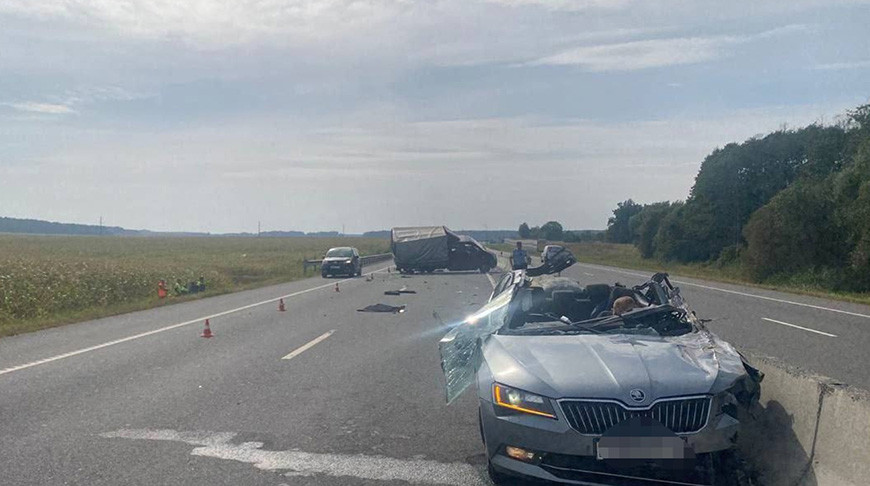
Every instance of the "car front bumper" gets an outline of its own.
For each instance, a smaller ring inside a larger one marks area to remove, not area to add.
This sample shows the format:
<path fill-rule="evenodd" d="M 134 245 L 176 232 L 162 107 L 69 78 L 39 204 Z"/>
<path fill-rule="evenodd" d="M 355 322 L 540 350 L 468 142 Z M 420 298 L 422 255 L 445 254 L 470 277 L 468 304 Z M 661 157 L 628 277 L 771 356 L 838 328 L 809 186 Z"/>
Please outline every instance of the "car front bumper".
<path fill-rule="evenodd" d="M 557 419 L 527 415 L 496 416 L 493 402 L 480 399 L 481 423 L 485 437 L 488 458 L 496 469 L 500 472 L 571 484 L 612 484 L 605 480 L 614 478 L 607 474 L 624 474 L 630 477 L 648 477 L 637 473 L 637 469 L 622 471 L 596 459 L 596 444 L 599 437 L 582 434 L 570 427 L 560 407 L 556 407 Z M 738 421 L 725 414 L 713 414 L 706 426 L 697 433 L 681 435 L 695 454 L 701 455 L 729 449 L 733 446 L 740 425 Z M 505 449 L 508 445 L 536 453 L 537 459 L 533 461 L 522 461 L 506 456 Z M 656 465 L 671 470 L 695 466 L 673 461 L 658 461 Z M 676 471 L 677 475 L 684 478 L 686 474 Z"/>
<path fill-rule="evenodd" d="M 349 274 L 354 273 L 355 269 L 353 264 L 329 264 L 322 266 L 322 273 L 329 274 Z"/>

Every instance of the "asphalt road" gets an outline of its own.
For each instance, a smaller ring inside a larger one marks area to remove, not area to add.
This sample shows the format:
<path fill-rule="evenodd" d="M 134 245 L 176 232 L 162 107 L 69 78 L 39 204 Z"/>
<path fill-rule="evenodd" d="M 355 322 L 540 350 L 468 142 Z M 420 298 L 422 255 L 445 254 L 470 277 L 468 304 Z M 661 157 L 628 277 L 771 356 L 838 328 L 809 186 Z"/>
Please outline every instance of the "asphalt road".
<path fill-rule="evenodd" d="M 441 274 L 407 277 L 381 271 L 373 279 L 325 280 L 317 278 L 206 299 L 2 339 L 0 349 L 0 484 L 294 485 L 393 484 L 486 484 L 474 394 L 466 394 L 451 406 L 446 406 L 436 342 L 448 329 L 486 301 L 492 287 L 489 277 L 476 273 Z M 745 349 L 753 349 L 858 386 L 870 388 L 861 362 L 870 320 L 870 307 L 675 277 L 688 301 L 719 335 Z M 562 273 L 585 282 L 639 282 L 646 275 L 635 271 L 579 264 Z M 375 303 L 408 306 L 402 314 L 361 313 L 356 310 Z M 201 339 L 202 321 L 209 316 L 215 338 Z M 418 293 L 387 297 L 383 292 L 404 286 Z M 287 312 L 277 312 L 277 297 L 284 297 Z M 385 262 L 365 270 L 385 269 Z"/>
<path fill-rule="evenodd" d="M 475 402 L 470 394 L 447 407 L 436 343 L 448 328 L 485 302 L 492 288 L 489 279 L 478 273 L 404 277 L 379 271 L 373 281 L 316 278 L 7 338 L 0 342 L 0 485 L 106 484 L 271 485 L 408 484 L 486 484 Z M 375 303 L 408 306 L 402 314 L 361 313 L 356 310 Z M 200 338 L 203 317 L 244 308 L 210 318 L 213 339 Z M 418 293 L 387 297 L 383 291 L 406 286 Z M 285 296 L 286 312 L 277 312 L 278 296 Z M 384 261 L 366 271 L 387 267 Z"/>

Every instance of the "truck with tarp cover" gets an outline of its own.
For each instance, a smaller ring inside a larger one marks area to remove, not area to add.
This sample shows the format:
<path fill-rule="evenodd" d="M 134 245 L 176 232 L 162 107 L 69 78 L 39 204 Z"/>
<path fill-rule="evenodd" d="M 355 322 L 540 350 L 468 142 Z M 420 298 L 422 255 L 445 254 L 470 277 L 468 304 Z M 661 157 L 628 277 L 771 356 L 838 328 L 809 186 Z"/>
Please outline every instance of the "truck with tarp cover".
<path fill-rule="evenodd" d="M 485 273 L 497 265 L 497 257 L 471 237 L 454 233 L 445 226 L 427 226 L 425 227 L 396 227 L 391 230 L 391 249 L 397 269 L 402 273 L 431 272 L 441 269 L 446 269 L 454 271 L 477 270 Z"/>

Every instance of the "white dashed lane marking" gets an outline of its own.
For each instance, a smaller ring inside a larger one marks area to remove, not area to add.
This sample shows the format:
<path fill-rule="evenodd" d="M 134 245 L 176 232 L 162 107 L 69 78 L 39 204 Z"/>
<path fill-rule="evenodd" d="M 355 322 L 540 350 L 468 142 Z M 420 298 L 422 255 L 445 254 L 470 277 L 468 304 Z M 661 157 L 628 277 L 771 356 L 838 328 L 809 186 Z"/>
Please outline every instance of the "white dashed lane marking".
<path fill-rule="evenodd" d="M 284 295 L 267 300 L 209 315 L 200 317 L 179 323 L 96 345 L 26 363 L 10 367 L 0 370 L 0 375 L 6 374 L 44 364 L 79 355 L 160 333 L 197 323 L 201 323 L 206 319 L 213 319 L 267 304 L 274 303 L 282 299 L 286 299 L 328 287 L 333 287 L 335 282 L 322 285 Z M 381 272 L 391 267 L 385 267 L 367 273 L 370 274 Z M 337 282 L 342 283 L 353 280 L 349 278 Z"/>
<path fill-rule="evenodd" d="M 781 321 L 768 318 L 762 318 L 763 320 L 790 327 L 830 337 L 836 338 L 838 336 L 826 332 L 820 331 L 789 323 Z"/>
<path fill-rule="evenodd" d="M 316 345 L 326 339 L 333 334 L 336 330 L 331 330 L 327 332 L 316 338 L 304 345 L 300 347 L 283 357 L 282 360 L 289 360 L 295 357 Z"/>

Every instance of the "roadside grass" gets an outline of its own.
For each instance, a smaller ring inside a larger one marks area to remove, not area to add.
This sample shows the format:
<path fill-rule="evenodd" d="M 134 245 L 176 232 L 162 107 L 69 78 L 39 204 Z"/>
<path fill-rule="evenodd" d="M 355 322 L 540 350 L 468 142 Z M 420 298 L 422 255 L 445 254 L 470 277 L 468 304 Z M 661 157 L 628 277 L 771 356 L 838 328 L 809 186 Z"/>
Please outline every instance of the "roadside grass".
<path fill-rule="evenodd" d="M 794 293 L 862 304 L 870 304 L 870 294 L 861 293 L 836 292 L 825 288 L 805 276 L 796 278 L 755 282 L 748 278 L 744 270 L 737 263 L 723 264 L 714 263 L 698 264 L 685 264 L 670 262 L 664 262 L 654 259 L 643 259 L 634 245 L 597 242 L 565 243 L 580 262 L 647 271 L 651 274 L 657 272 L 666 272 L 676 275 Z"/>
<path fill-rule="evenodd" d="M 508 252 L 512 251 L 516 247 L 506 243 L 494 243 L 490 244 L 486 244 L 486 248 L 497 251 Z"/>
<path fill-rule="evenodd" d="M 303 271 L 303 260 L 320 258 L 332 246 L 356 246 L 363 255 L 389 252 L 389 240 L 376 238 L 321 238 L 309 237 L 287 238 L 217 237 L 119 237 L 0 235 L 0 337 L 86 320 L 171 304 L 193 299 L 305 278 L 317 274 Z M 205 279 L 207 291 L 191 295 L 173 296 L 172 287 L 177 280 L 184 285 L 201 277 Z M 171 296 L 160 300 L 157 295 L 157 282 L 164 279 Z"/>

